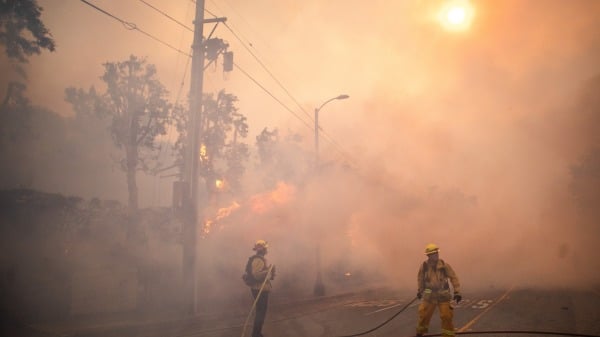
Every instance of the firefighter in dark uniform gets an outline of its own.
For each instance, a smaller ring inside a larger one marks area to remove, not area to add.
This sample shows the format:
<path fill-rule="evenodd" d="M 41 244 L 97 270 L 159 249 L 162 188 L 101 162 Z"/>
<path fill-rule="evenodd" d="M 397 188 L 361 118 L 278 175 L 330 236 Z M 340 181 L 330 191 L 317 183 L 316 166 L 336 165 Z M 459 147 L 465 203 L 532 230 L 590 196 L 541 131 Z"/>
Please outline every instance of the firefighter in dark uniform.
<path fill-rule="evenodd" d="M 269 282 L 275 278 L 275 267 L 268 265 L 265 256 L 267 253 L 268 243 L 263 240 L 257 240 L 253 248 L 256 253 L 251 259 L 250 268 L 253 278 L 257 281 L 250 286 L 252 297 L 256 300 L 256 309 L 253 329 L 251 337 L 263 337 L 262 330 L 267 311 L 269 294 L 272 288 L 271 282 Z"/>

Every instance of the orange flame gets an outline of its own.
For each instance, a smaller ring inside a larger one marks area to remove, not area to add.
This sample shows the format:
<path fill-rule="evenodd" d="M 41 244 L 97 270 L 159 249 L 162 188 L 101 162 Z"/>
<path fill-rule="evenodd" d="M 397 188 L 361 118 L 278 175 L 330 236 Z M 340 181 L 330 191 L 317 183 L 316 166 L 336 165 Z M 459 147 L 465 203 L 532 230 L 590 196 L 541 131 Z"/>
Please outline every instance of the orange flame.
<path fill-rule="evenodd" d="M 215 220 L 219 220 L 230 215 L 232 211 L 233 211 L 239 208 L 241 206 L 236 202 L 234 201 L 229 207 L 221 208 L 217 211 L 217 214 Z"/>
<path fill-rule="evenodd" d="M 214 218 L 215 219 L 210 219 L 206 220 L 202 229 L 201 237 L 204 238 L 208 235 L 211 231 L 212 226 L 218 221 L 228 216 L 235 210 L 239 208 L 241 206 L 236 202 L 234 201 L 230 206 L 218 209 Z"/>
<path fill-rule="evenodd" d="M 295 187 L 282 182 L 279 182 L 274 190 L 272 191 L 256 195 L 250 198 L 248 206 L 253 213 L 263 214 L 280 205 L 287 204 L 293 197 L 295 193 Z M 218 225 L 218 221 L 229 216 L 232 212 L 241 207 L 235 200 L 230 206 L 218 209 L 214 217 L 205 221 L 201 231 L 201 238 L 206 238 L 211 233 L 214 225 Z"/>
<path fill-rule="evenodd" d="M 207 220 L 204 225 L 200 234 L 201 238 L 206 238 L 206 237 L 210 232 L 213 222 L 212 220 Z"/>
<path fill-rule="evenodd" d="M 295 188 L 292 186 L 282 182 L 279 182 L 275 190 L 254 196 L 250 200 L 250 207 L 253 212 L 260 214 L 262 214 L 270 210 L 276 206 L 288 203 L 292 198 L 295 192 Z"/>

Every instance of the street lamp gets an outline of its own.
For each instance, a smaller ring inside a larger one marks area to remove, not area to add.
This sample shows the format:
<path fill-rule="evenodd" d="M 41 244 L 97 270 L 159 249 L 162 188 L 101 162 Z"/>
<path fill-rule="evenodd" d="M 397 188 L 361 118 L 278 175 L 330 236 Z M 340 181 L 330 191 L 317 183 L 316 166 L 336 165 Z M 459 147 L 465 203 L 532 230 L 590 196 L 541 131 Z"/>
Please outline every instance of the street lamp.
<path fill-rule="evenodd" d="M 324 102 L 320 107 L 315 109 L 314 119 L 315 121 L 315 128 L 314 126 L 315 132 L 315 164 L 318 168 L 319 158 L 319 128 L 318 121 L 319 111 L 328 103 L 334 100 L 340 100 L 349 98 L 349 95 L 343 94 L 340 95 L 332 98 Z"/>
<path fill-rule="evenodd" d="M 326 101 L 319 107 L 315 109 L 315 114 L 314 118 L 315 122 L 315 168 L 318 169 L 319 161 L 319 126 L 318 121 L 319 111 L 328 103 L 334 100 L 340 100 L 349 98 L 350 95 L 342 94 Z M 321 270 L 320 243 L 317 243 L 316 252 L 317 274 L 317 278 L 314 287 L 314 296 L 322 296 L 325 294 L 325 290 L 324 285 L 322 281 Z"/>

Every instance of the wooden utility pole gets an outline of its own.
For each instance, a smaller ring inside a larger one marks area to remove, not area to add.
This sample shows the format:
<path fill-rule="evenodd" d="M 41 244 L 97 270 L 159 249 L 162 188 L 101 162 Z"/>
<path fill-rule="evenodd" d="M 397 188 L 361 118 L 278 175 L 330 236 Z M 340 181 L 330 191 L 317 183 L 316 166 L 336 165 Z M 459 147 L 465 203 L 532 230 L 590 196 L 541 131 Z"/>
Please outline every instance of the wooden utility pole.
<path fill-rule="evenodd" d="M 203 24 L 224 22 L 227 18 L 204 19 L 204 0 L 196 0 L 196 10 L 194 24 L 194 37 L 192 47 L 192 59 L 189 100 L 189 119 L 187 127 L 187 139 L 184 168 L 183 167 L 184 181 L 180 189 L 182 205 L 183 229 L 183 251 L 182 272 L 185 312 L 191 315 L 196 313 L 198 293 L 197 284 L 197 253 L 198 231 L 198 221 L 200 213 L 199 206 L 203 204 L 198 182 L 199 178 L 199 163 L 200 143 L 204 129 L 202 101 L 203 97 L 203 80 L 206 46 L 203 35 Z"/>
<path fill-rule="evenodd" d="M 183 200 L 183 260 L 182 270 L 185 312 L 192 315 L 196 312 L 197 290 L 197 274 L 196 270 L 197 256 L 198 212 L 198 174 L 200 138 L 200 134 L 203 128 L 201 115 L 202 115 L 203 72 L 204 58 L 203 32 L 204 10 L 204 0 L 197 0 L 194 24 L 194 37 L 192 47 L 192 59 L 189 100 L 189 118 L 187 128 L 187 137 L 186 156 L 184 166 L 185 184 Z"/>

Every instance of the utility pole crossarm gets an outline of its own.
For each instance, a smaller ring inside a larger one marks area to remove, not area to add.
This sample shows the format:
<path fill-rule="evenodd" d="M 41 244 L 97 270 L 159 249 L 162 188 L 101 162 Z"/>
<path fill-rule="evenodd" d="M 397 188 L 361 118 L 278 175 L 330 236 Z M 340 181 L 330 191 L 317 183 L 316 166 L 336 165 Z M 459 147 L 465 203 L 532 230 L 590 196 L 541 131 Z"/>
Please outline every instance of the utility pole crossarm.
<path fill-rule="evenodd" d="M 227 20 L 227 18 L 225 17 L 216 17 L 218 18 L 213 18 L 205 19 L 201 22 L 205 23 L 215 23 L 226 22 Z"/>

